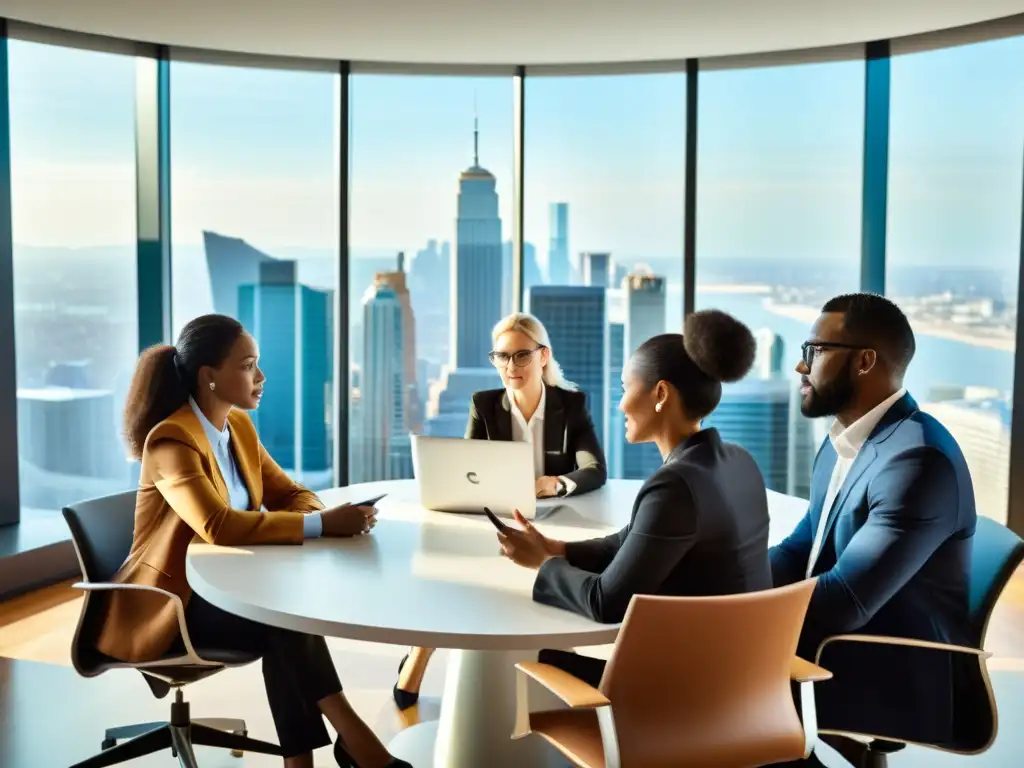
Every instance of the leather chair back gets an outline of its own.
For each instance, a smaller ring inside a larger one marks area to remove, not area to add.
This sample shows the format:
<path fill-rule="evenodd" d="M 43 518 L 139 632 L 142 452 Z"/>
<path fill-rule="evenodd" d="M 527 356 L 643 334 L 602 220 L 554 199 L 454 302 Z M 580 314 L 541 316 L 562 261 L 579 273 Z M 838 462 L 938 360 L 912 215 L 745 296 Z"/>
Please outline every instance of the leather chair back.
<path fill-rule="evenodd" d="M 69 528 L 84 580 L 91 582 L 108 582 L 128 557 L 133 539 L 136 497 L 137 491 L 133 490 L 69 505 L 63 509 L 63 516 Z M 72 646 L 72 662 L 80 675 L 93 676 L 103 671 L 112 661 L 95 649 L 104 594 L 86 592 Z"/>
<path fill-rule="evenodd" d="M 989 621 L 1002 592 L 1024 558 L 1024 541 L 1006 527 L 989 518 L 979 517 L 972 540 L 971 565 L 969 587 L 969 646 L 983 650 Z M 951 654 L 954 670 L 954 714 L 952 743 L 939 745 L 959 752 L 976 753 L 985 750 L 994 741 L 997 730 L 997 712 L 994 698 L 983 660 L 960 654 Z"/>
<path fill-rule="evenodd" d="M 600 690 L 612 703 L 623 765 L 674 765 L 715 766 L 761 765 L 796 759 L 804 754 L 805 734 L 793 698 L 789 672 L 815 581 L 808 580 L 790 586 L 758 592 L 718 597 L 676 597 L 634 596 L 600 684 Z"/>

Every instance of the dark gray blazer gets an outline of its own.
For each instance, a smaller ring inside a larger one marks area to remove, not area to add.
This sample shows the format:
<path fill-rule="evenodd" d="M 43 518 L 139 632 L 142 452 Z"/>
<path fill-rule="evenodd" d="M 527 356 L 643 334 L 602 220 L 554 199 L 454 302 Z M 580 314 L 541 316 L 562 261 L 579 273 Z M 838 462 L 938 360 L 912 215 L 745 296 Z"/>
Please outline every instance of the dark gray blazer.
<path fill-rule="evenodd" d="M 607 477 L 606 460 L 587 408 L 585 394 L 546 385 L 544 423 L 545 474 L 549 476 L 564 476 L 575 484 L 574 496 L 598 489 L 605 484 Z M 512 417 L 507 392 L 503 389 L 479 391 L 472 396 L 466 435 L 467 439 L 512 441 Z"/>
<path fill-rule="evenodd" d="M 764 480 L 752 456 L 743 447 L 722 441 L 717 430 L 708 427 L 677 445 L 665 462 L 642 486 L 634 503 L 630 523 L 620 531 L 605 538 L 566 543 L 566 558 L 551 558 L 539 570 L 533 590 L 534 601 L 563 608 L 605 623 L 620 623 L 634 594 L 681 596 L 725 595 L 763 590 L 772 586 L 768 554 L 769 515 Z"/>

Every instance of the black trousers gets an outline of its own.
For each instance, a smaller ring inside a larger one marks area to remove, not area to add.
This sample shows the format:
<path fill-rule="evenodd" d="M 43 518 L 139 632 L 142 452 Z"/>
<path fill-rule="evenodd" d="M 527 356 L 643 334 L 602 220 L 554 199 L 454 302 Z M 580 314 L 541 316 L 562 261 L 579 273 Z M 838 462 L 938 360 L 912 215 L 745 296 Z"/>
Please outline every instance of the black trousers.
<path fill-rule="evenodd" d="M 572 651 L 544 649 L 538 653 L 538 661 L 558 668 L 570 674 L 595 688 L 599 686 L 606 664 L 605 660 L 578 654 Z"/>
<path fill-rule="evenodd" d="M 260 656 L 266 692 L 281 747 L 285 757 L 300 755 L 332 743 L 317 702 L 327 696 L 342 691 L 341 685 L 324 639 L 320 637 L 263 625 L 228 613 L 212 605 L 193 592 L 186 609 L 186 623 L 193 646 L 201 653 L 203 647 L 249 652 Z"/>

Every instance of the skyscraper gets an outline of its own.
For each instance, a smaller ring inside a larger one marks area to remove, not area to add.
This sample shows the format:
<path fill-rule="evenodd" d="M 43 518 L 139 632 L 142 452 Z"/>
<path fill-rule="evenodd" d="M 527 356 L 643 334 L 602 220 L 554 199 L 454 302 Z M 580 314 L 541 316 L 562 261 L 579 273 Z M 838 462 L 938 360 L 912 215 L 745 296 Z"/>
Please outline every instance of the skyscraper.
<path fill-rule="evenodd" d="M 784 339 L 769 328 L 761 328 L 754 332 L 756 343 L 756 357 L 750 375 L 759 378 L 766 379 L 774 376 L 781 375 L 784 358 Z"/>
<path fill-rule="evenodd" d="M 790 379 L 788 444 L 789 444 L 786 493 L 803 498 L 809 497 L 813 463 L 819 446 L 824 438 L 823 434 L 828 432 L 828 420 L 823 418 L 811 419 L 803 416 L 801 409 L 801 397 L 799 389 L 799 379 L 791 375 Z"/>
<path fill-rule="evenodd" d="M 755 360 L 750 372 L 743 381 L 723 386 L 722 400 L 717 408 L 705 421 L 706 426 L 717 427 L 725 440 L 740 444 L 750 452 L 761 470 L 767 486 L 774 491 L 807 497 L 816 446 L 814 429 L 817 421 L 803 417 L 800 411 L 799 377 L 791 371 L 784 371 L 785 345 L 782 337 L 769 328 L 760 328 L 753 332 L 757 344 Z"/>
<path fill-rule="evenodd" d="M 229 237 L 210 231 L 203 231 L 205 255 L 212 293 L 214 312 L 239 319 L 239 288 L 243 285 L 254 285 L 260 283 L 260 269 L 262 264 L 275 261 L 273 257 L 255 248 L 240 238 Z"/>
<path fill-rule="evenodd" d="M 469 407 L 473 393 L 485 389 L 498 387 L 501 383 L 499 374 L 492 366 L 473 368 L 445 369 L 440 379 L 432 385 L 426 409 L 429 417 L 424 425 L 424 434 L 439 437 L 463 437 L 466 430 Z"/>
<path fill-rule="evenodd" d="M 724 440 L 739 444 L 749 451 L 760 469 L 768 488 L 780 492 L 786 492 L 789 472 L 789 454 L 791 447 L 789 436 L 791 382 L 783 377 L 777 376 L 770 378 L 749 378 L 724 386 L 722 398 L 718 406 L 704 421 L 704 426 L 717 428 Z"/>
<path fill-rule="evenodd" d="M 606 298 L 604 289 L 595 287 L 551 285 L 530 287 L 527 298 L 528 310 L 543 323 L 548 332 L 553 350 L 566 378 L 576 384 L 586 395 L 587 405 L 597 435 L 603 447 L 607 445 L 605 430 L 607 380 L 606 376 L 607 344 Z"/>
<path fill-rule="evenodd" d="M 118 451 L 117 417 L 111 391 L 56 387 L 37 389 L 18 389 L 17 394 L 18 424 L 22 458 L 43 470 L 80 478 L 116 477 L 119 471 L 124 475 L 127 460 L 123 451 Z M 78 425 L 76 430 L 67 430 L 69 422 Z"/>
<path fill-rule="evenodd" d="M 921 409 L 937 418 L 947 428 L 960 446 L 972 477 L 978 513 L 1005 524 L 1008 509 L 1010 433 L 1012 409 L 1009 397 L 996 390 L 983 387 L 934 387 L 929 395 L 932 402 L 925 403 Z"/>
<path fill-rule="evenodd" d="M 452 363 L 457 367 L 471 367 L 485 365 L 491 346 L 490 332 L 502 315 L 502 239 L 495 177 L 479 165 L 479 131 L 475 120 L 474 125 L 474 164 L 460 175 L 456 227 L 456 252 L 453 276 L 454 320 L 451 327 L 453 336 L 451 346 L 455 353 Z"/>
<path fill-rule="evenodd" d="M 624 416 L 617 411 L 623 393 L 621 377 L 624 364 L 624 325 L 620 322 L 610 322 L 609 328 L 608 404 L 607 413 L 607 440 L 605 446 L 609 478 L 623 478 L 622 454 L 625 443 Z"/>
<path fill-rule="evenodd" d="M 582 281 L 584 285 L 606 288 L 610 286 L 611 272 L 611 254 L 606 252 L 601 253 L 591 252 L 585 252 L 580 254 L 582 274 Z"/>
<path fill-rule="evenodd" d="M 491 349 L 491 331 L 502 315 L 503 253 L 495 176 L 479 165 L 479 131 L 474 122 L 474 164 L 460 174 L 455 262 L 452 272 L 454 306 L 451 333 L 452 359 L 430 391 L 426 408 L 429 417 L 424 425 L 426 435 L 456 437 L 464 434 L 472 392 L 494 385 L 498 378 L 487 357 Z"/>
<path fill-rule="evenodd" d="M 666 324 L 666 288 L 664 278 L 650 274 L 630 273 L 622 280 L 625 319 L 623 335 L 624 341 L 623 360 L 627 361 L 635 350 L 647 339 L 665 332 Z M 653 444 L 630 444 L 623 442 L 622 451 L 622 477 L 630 479 L 647 478 L 661 463 L 660 454 Z"/>
<path fill-rule="evenodd" d="M 625 277 L 622 283 L 625 307 L 625 355 L 627 359 L 643 342 L 652 337 L 666 332 L 666 285 L 663 277 L 633 272 Z"/>
<path fill-rule="evenodd" d="M 571 281 L 571 266 L 569 260 L 569 248 L 568 219 L 569 215 L 568 202 L 554 202 L 549 205 L 548 283 L 552 285 L 569 285 Z"/>
<path fill-rule="evenodd" d="M 333 366 L 332 361 L 333 297 L 331 292 L 314 289 L 298 283 L 295 261 L 269 259 L 259 264 L 259 283 L 238 287 L 238 318 L 253 334 L 260 344 L 261 366 L 269 380 L 259 409 L 253 412 L 253 419 L 269 452 L 279 464 L 307 485 L 318 488 L 330 486 L 332 478 L 332 456 L 329 421 L 332 409 Z"/>
<path fill-rule="evenodd" d="M 406 335 L 409 319 L 401 296 L 390 283 L 399 273 L 383 273 L 368 289 L 363 302 L 363 320 L 365 357 L 360 376 L 360 414 L 359 445 L 354 454 L 353 476 L 356 482 L 405 478 L 411 476 L 411 460 L 406 411 L 408 396 L 406 385 Z M 404 289 L 404 276 L 401 284 Z"/>
<path fill-rule="evenodd" d="M 397 263 L 397 271 L 378 273 L 375 277 L 375 285 L 386 285 L 393 291 L 401 308 L 402 321 L 403 381 L 402 386 L 404 394 L 403 412 L 404 418 L 403 429 L 407 432 L 418 432 L 422 424 L 422 416 L 420 408 L 420 398 L 417 385 L 416 333 L 415 318 L 406 281 L 404 253 L 399 252 Z M 372 338 L 370 330 L 364 325 L 364 343 Z M 368 358 L 375 354 L 371 351 L 363 351 Z M 364 311 L 364 323 L 367 318 Z"/>
<path fill-rule="evenodd" d="M 407 283 L 410 291 L 412 304 L 416 307 L 416 355 L 439 366 L 448 362 L 451 357 L 450 345 L 451 329 L 451 289 L 452 285 L 450 247 L 448 242 L 439 243 L 435 240 L 429 240 L 424 248 L 417 252 L 409 267 Z"/>
<path fill-rule="evenodd" d="M 503 315 L 511 313 L 514 299 L 513 282 L 513 244 L 511 240 L 507 240 L 503 245 L 503 285 L 502 289 Z M 535 246 L 531 243 L 523 242 L 523 282 L 524 290 L 532 285 L 541 285 L 545 283 L 537 261 Z"/>

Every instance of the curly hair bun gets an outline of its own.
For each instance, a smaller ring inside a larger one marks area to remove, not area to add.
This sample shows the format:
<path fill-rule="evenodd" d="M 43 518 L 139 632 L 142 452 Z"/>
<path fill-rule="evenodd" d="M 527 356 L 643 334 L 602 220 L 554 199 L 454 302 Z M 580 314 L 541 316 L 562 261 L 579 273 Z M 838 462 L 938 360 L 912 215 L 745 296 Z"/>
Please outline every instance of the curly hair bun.
<path fill-rule="evenodd" d="M 685 350 L 697 367 L 709 378 L 724 383 L 740 380 L 748 373 L 754 362 L 756 354 L 756 340 L 747 326 L 729 314 L 719 310 L 710 309 L 692 313 L 685 319 L 683 339 Z"/>

